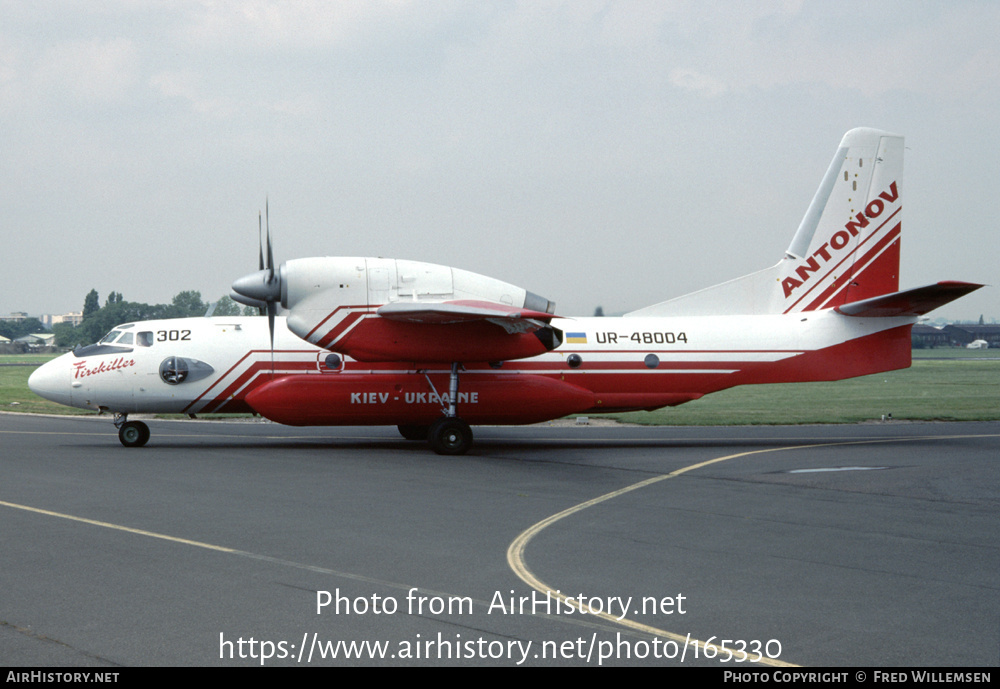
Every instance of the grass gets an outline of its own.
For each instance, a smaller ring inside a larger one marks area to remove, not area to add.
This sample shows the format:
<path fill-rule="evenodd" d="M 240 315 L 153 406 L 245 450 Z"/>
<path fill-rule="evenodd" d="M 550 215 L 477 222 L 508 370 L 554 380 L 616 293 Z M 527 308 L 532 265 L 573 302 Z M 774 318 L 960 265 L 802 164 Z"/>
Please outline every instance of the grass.
<path fill-rule="evenodd" d="M 68 414 L 72 415 L 93 413 L 85 410 L 66 407 L 39 397 L 30 391 L 27 384 L 28 379 L 38 366 L 58 356 L 53 354 L 21 354 L 19 355 L 0 355 L 0 411 L 15 411 L 35 413 Z"/>
<path fill-rule="evenodd" d="M 897 420 L 934 420 L 967 421 L 1000 420 L 1000 350 L 931 349 L 914 351 L 914 362 L 912 368 L 838 382 L 748 386 L 719 392 L 681 406 L 655 411 L 605 415 L 625 422 L 652 425 L 719 425 L 853 423 L 880 419 L 885 413 Z M 94 414 L 88 411 L 70 408 L 37 397 L 27 388 L 27 379 L 36 368 L 30 365 L 0 366 L 0 410 L 60 414 Z M 55 355 L 0 355 L 0 364 L 42 364 Z"/>
<path fill-rule="evenodd" d="M 947 348 L 941 348 L 919 349 L 912 350 L 912 356 L 913 360 L 920 359 L 1000 359 L 1000 350 L 996 349 L 980 349 L 970 350 L 963 347 L 949 347 Z"/>
<path fill-rule="evenodd" d="M 924 420 L 971 421 L 1000 420 L 1000 361 L 975 357 L 952 360 L 915 359 L 911 368 L 837 382 L 805 383 L 738 387 L 716 393 L 678 407 L 655 411 L 607 415 L 624 422 L 652 425 L 723 425 L 853 423 L 877 420 L 890 413 L 895 420 Z"/>

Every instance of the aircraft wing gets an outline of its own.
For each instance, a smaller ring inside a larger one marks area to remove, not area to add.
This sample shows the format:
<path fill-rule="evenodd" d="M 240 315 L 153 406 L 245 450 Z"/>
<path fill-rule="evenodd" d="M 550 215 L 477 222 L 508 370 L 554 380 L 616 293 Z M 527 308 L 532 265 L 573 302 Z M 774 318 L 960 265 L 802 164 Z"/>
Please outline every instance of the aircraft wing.
<path fill-rule="evenodd" d="M 835 310 L 843 315 L 858 317 L 885 317 L 906 316 L 911 317 L 922 316 L 939 307 L 976 290 L 984 285 L 954 281 L 946 281 L 926 286 L 879 296 L 838 306 Z"/>
<path fill-rule="evenodd" d="M 509 333 L 517 333 L 532 332 L 547 325 L 554 316 L 553 314 L 492 302 L 476 300 L 455 300 L 443 302 L 393 302 L 382 306 L 376 311 L 380 317 L 395 321 L 430 324 L 450 324 L 474 321 L 487 321 L 500 326 Z"/>

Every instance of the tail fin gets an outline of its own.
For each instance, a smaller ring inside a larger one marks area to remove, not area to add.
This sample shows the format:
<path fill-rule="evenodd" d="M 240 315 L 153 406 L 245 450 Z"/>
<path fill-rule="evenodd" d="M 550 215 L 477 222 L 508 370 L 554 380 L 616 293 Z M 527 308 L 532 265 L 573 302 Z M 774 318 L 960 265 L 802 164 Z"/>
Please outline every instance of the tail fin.
<path fill-rule="evenodd" d="M 845 135 L 783 259 L 771 268 L 627 314 L 633 316 L 775 314 L 831 308 L 897 291 L 898 285 L 903 147 L 903 137 L 873 129 L 858 127 Z"/>
<path fill-rule="evenodd" d="M 901 224 L 901 188 L 903 165 L 903 138 L 873 129 L 855 129 L 846 134 L 821 186 L 782 261 L 781 284 L 784 312 L 807 311 L 833 307 L 897 291 Z"/>

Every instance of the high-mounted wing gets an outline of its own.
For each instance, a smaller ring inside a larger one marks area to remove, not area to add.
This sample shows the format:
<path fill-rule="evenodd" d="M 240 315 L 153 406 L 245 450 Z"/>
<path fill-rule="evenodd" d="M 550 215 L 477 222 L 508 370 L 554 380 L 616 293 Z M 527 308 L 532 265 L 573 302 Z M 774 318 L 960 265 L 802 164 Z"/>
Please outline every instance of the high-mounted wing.
<path fill-rule="evenodd" d="M 376 312 L 381 317 L 402 322 L 444 324 L 460 323 L 475 321 L 486 321 L 502 327 L 508 334 L 531 332 L 547 326 L 554 314 L 490 302 L 471 300 L 459 300 L 439 303 L 395 302 L 381 306 Z"/>

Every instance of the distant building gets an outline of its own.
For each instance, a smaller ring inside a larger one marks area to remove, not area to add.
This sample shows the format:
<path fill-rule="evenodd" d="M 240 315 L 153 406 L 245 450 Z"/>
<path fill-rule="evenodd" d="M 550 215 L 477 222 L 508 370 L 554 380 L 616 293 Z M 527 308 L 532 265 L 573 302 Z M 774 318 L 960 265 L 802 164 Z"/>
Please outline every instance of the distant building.
<path fill-rule="evenodd" d="M 911 333 L 911 348 L 918 349 L 951 346 L 951 341 L 944 329 L 922 324 L 917 324 L 913 326 Z"/>
<path fill-rule="evenodd" d="M 55 335 L 51 333 L 39 333 L 35 334 L 31 334 L 15 339 L 14 342 L 26 344 L 30 346 L 50 346 L 54 344 Z"/>
<path fill-rule="evenodd" d="M 922 324 L 913 325 L 911 336 L 912 347 L 916 349 L 925 348 L 957 346 L 967 346 L 976 341 L 983 341 L 988 348 L 1000 348 L 1000 325 L 994 324 L 972 324 L 946 325 L 940 328 Z"/>
<path fill-rule="evenodd" d="M 55 315 L 43 317 L 43 322 L 48 319 L 46 325 L 50 326 L 60 323 L 67 323 L 75 327 L 80 325 L 83 320 L 83 316 L 82 312 L 72 312 L 60 315 Z"/>
<path fill-rule="evenodd" d="M 949 333 L 953 340 L 958 344 L 966 345 L 976 340 L 985 340 L 990 348 L 995 348 L 1000 347 L 1000 325 L 994 324 L 959 324 L 948 326 L 945 328 Z"/>
<path fill-rule="evenodd" d="M 28 319 L 28 314 L 25 312 L 12 312 L 11 314 L 4 316 L 0 316 L 0 320 L 7 321 L 22 321 Z"/>

